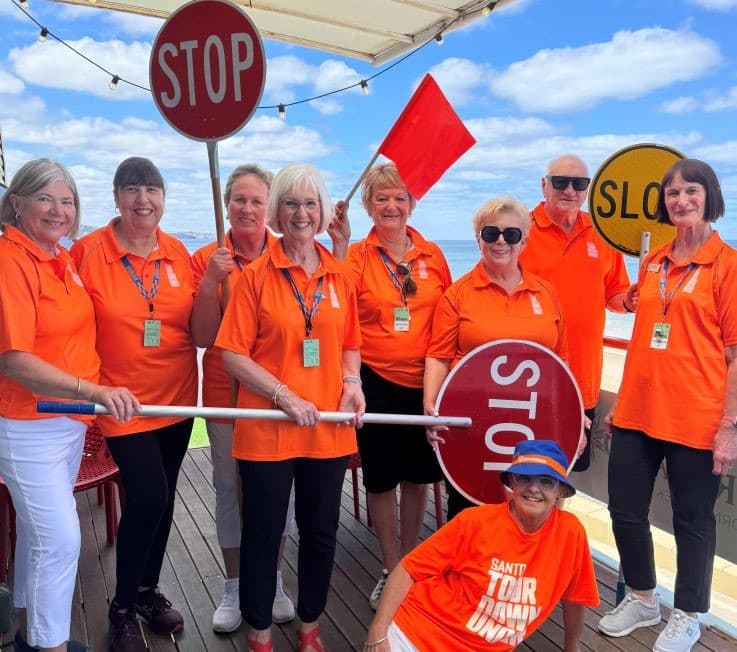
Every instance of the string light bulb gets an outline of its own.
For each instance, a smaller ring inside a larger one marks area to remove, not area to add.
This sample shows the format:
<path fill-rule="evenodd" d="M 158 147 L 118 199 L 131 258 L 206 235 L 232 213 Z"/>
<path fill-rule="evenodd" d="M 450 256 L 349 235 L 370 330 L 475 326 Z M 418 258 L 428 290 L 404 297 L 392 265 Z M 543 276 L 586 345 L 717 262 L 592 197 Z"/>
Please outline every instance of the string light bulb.
<path fill-rule="evenodd" d="M 28 8 L 28 0 L 20 0 L 20 6 L 24 9 Z"/>
<path fill-rule="evenodd" d="M 360 82 L 360 86 L 364 93 L 368 96 L 370 92 L 368 82 L 365 80 L 361 80 Z"/>
<path fill-rule="evenodd" d="M 438 32 L 435 36 L 434 38 L 438 45 L 443 45 L 444 41 L 442 33 Z"/>
<path fill-rule="evenodd" d="M 46 27 L 42 27 L 39 34 L 38 39 L 39 42 L 43 43 L 47 38 L 49 31 Z"/>
<path fill-rule="evenodd" d="M 278 115 L 281 120 L 286 120 L 286 109 L 284 104 L 279 104 L 278 107 Z"/>
<path fill-rule="evenodd" d="M 481 15 L 485 17 L 491 14 L 495 7 L 498 1 L 499 0 L 494 0 L 491 2 L 481 10 Z"/>
<path fill-rule="evenodd" d="M 116 89 L 120 80 L 120 78 L 117 74 L 112 76 L 111 80 L 109 83 L 109 89 L 112 91 Z"/>

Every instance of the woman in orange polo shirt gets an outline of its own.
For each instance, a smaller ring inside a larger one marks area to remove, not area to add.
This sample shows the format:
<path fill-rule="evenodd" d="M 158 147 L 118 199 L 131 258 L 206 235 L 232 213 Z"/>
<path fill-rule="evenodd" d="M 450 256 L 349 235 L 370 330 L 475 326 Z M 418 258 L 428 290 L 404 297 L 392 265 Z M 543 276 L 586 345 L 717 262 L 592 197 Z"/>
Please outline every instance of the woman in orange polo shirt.
<path fill-rule="evenodd" d="M 144 404 L 192 406 L 197 401 L 197 378 L 196 355 L 189 328 L 194 292 L 190 257 L 184 245 L 158 228 L 165 209 L 165 185 L 159 169 L 148 159 L 132 156 L 118 166 L 113 181 L 114 200 L 120 213 L 108 225 L 78 240 L 71 251 L 94 304 L 97 329 L 97 351 L 101 359 L 101 379 L 129 385 Z M 116 590 L 109 610 L 111 651 L 116 652 L 143 652 L 146 648 L 135 614 L 140 615 L 155 633 L 168 634 L 182 630 L 184 620 L 157 588 L 173 515 L 177 476 L 188 445 L 193 419 L 178 417 L 135 417 L 124 426 L 103 415 L 97 420 L 120 472 L 126 495 L 116 545 Z"/>
<path fill-rule="evenodd" d="M 457 280 L 445 293 L 437 306 L 432 325 L 432 337 L 425 362 L 424 393 L 424 409 L 426 414 L 435 414 L 435 403 L 442 384 L 452 367 L 465 355 L 478 346 L 497 339 L 512 338 L 532 341 L 547 347 L 563 359 L 567 360 L 567 346 L 562 313 L 552 286 L 537 276 L 525 271 L 519 264 L 519 256 L 525 245 L 530 228 L 529 214 L 523 203 L 512 197 L 500 197 L 489 201 L 478 210 L 471 220 L 482 258 L 472 270 Z M 461 510 L 473 504 L 448 483 L 448 519 L 452 518 Z M 442 437 L 428 430 L 429 440 L 442 445 Z"/>
<path fill-rule="evenodd" d="M 267 207 L 267 220 L 272 229 L 284 235 L 278 243 L 242 271 L 225 312 L 215 345 L 223 350 L 224 368 L 240 382 L 237 407 L 265 409 L 273 405 L 287 413 L 290 421 L 235 421 L 233 455 L 238 459 L 244 497 L 240 565 L 245 582 L 240 584 L 240 609 L 251 629 L 246 644 L 252 652 L 270 652 L 272 613 L 279 548 L 292 484 L 295 490 L 296 519 L 299 533 L 298 583 L 299 652 L 321 652 L 325 649 L 319 637 L 318 618 L 326 604 L 334 557 L 342 484 L 349 456 L 355 451 L 355 424 L 320 423 L 320 410 L 354 412 L 360 417 L 366 407 L 359 379 L 361 337 L 353 288 L 341 264 L 315 239 L 333 217 L 333 206 L 320 173 L 312 166 L 296 164 L 285 167 L 274 177 Z"/>
<path fill-rule="evenodd" d="M 369 413 L 420 413 L 422 409 L 422 387 L 425 355 L 429 342 L 432 318 L 438 300 L 451 282 L 450 271 L 441 249 L 407 224 L 416 202 L 406 187 L 393 162 L 372 167 L 363 181 L 361 202 L 374 223 L 366 238 L 348 247 L 347 266 L 356 288 L 363 343 L 361 375 Z M 416 546 L 428 499 L 428 485 L 442 479 L 442 473 L 432 448 L 427 443 L 423 427 L 367 424 L 357 434 L 369 509 L 381 549 L 384 569 L 369 599 L 372 609 L 376 608 L 387 577 L 403 556 Z M 397 508 L 397 486 L 400 490 L 399 527 Z"/>
<path fill-rule="evenodd" d="M 599 621 L 599 630 L 610 636 L 624 636 L 636 628 L 657 624 L 661 621 L 649 520 L 649 510 L 655 479 L 664 460 L 666 464 L 677 553 L 674 608 L 653 649 L 659 652 L 683 652 L 690 650 L 700 635 L 697 613 L 708 612 L 716 541 L 714 508 L 723 475 L 731 473 L 737 458 L 737 254 L 711 227 L 725 213 L 724 201 L 717 176 L 708 164 L 691 158 L 677 161 L 664 175 L 658 202 L 658 221 L 675 226 L 675 240 L 650 253 L 640 268 L 636 298 L 631 291 L 626 302 L 637 311 L 616 408 L 606 419 L 613 425 L 609 465 L 609 510 L 626 583 L 631 590 L 622 602 Z"/>
<path fill-rule="evenodd" d="M 0 476 L 8 487 L 16 513 L 17 532 L 14 583 L 14 606 L 21 611 L 28 642 L 17 631 L 15 650 L 86 650 L 85 645 L 69 640 L 72 603 L 80 544 L 80 533 L 73 491 L 81 459 L 88 417 L 50 417 L 36 413 L 36 401 L 48 396 L 89 400 L 104 404 L 121 423 L 127 422 L 140 404 L 126 388 L 98 386 L 99 358 L 95 351 L 94 309 L 69 253 L 58 243 L 62 237 L 75 237 L 80 225 L 79 198 L 74 180 L 63 166 L 46 158 L 28 162 L 18 170 L 0 203 L 0 222 L 3 226 L 0 241 L 0 314 Z"/>

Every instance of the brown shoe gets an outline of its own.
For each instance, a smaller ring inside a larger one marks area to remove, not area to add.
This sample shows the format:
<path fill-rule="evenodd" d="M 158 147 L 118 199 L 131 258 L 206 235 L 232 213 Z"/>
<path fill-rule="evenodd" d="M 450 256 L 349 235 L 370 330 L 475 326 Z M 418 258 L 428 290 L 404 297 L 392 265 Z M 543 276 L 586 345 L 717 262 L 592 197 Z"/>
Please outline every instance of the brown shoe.
<path fill-rule="evenodd" d="M 162 635 L 179 632 L 183 627 L 183 619 L 180 613 L 173 608 L 170 601 L 154 587 L 145 591 L 139 592 L 136 599 L 135 610 L 147 623 L 153 632 Z"/>
<path fill-rule="evenodd" d="M 114 601 L 111 604 L 109 612 L 109 643 L 111 652 L 146 652 L 147 648 L 142 635 L 138 621 L 134 612 L 127 609 L 120 609 Z"/>

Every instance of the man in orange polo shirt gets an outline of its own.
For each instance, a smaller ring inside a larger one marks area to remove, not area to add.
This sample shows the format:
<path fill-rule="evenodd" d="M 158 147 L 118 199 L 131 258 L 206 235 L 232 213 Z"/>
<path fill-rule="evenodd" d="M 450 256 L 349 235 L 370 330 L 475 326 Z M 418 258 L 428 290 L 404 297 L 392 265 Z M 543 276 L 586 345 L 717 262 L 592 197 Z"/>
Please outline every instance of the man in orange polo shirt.
<path fill-rule="evenodd" d="M 567 328 L 570 368 L 580 388 L 586 416 L 592 421 L 599 398 L 603 360 L 603 340 L 606 309 L 621 313 L 632 311 L 625 303 L 625 293 L 630 284 L 622 255 L 608 246 L 595 230 L 589 214 L 580 209 L 586 198 L 590 180 L 587 167 L 579 157 L 568 154 L 553 160 L 541 182 L 544 199 L 531 213 L 532 226 L 526 247 L 520 257 L 521 267 L 546 279 L 553 285 L 561 305 Z M 590 446 L 577 459 L 573 470 L 584 471 L 590 464 Z M 585 433 L 589 442 L 591 434 L 588 427 Z"/>

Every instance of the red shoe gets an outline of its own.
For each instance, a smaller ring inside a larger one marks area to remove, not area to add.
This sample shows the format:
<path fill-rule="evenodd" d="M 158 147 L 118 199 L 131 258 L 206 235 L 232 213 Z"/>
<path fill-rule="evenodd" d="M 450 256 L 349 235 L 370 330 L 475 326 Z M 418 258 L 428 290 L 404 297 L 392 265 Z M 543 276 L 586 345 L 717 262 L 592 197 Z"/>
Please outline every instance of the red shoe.
<path fill-rule="evenodd" d="M 251 638 L 247 636 L 247 648 L 248 652 L 273 652 L 273 647 L 272 640 L 265 642 L 261 642 Z"/>
<path fill-rule="evenodd" d="M 298 648 L 299 652 L 307 652 L 310 648 L 317 652 L 331 652 L 324 645 L 320 639 L 319 641 L 320 634 L 319 625 L 305 633 L 301 630 L 298 630 Z"/>

